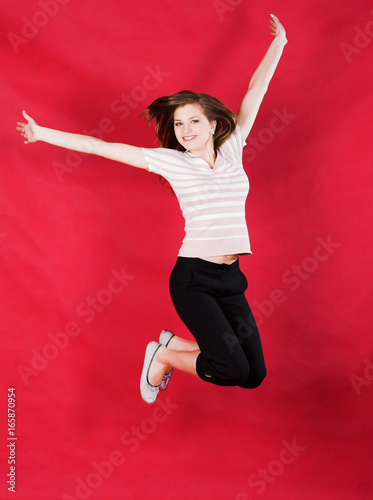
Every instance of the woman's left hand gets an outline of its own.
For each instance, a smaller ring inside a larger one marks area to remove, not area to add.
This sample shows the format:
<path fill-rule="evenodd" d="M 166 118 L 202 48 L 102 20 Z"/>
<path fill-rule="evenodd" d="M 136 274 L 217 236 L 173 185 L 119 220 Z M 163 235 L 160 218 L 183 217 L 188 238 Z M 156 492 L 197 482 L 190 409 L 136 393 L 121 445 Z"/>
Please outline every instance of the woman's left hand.
<path fill-rule="evenodd" d="M 272 35 L 274 35 L 276 39 L 284 45 L 287 43 L 286 33 L 284 28 L 277 17 L 275 15 L 271 14 L 270 25 L 270 27 Z"/>

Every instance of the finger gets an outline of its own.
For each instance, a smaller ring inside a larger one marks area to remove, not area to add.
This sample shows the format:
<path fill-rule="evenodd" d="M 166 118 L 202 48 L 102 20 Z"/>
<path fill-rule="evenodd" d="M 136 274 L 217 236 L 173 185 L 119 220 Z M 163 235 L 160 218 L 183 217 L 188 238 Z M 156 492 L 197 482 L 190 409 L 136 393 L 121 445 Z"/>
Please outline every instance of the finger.
<path fill-rule="evenodd" d="M 25 110 L 24 109 L 22 113 L 24 117 L 27 121 L 29 121 L 33 119 L 28 115 L 27 114 Z"/>
<path fill-rule="evenodd" d="M 270 29 L 274 29 L 275 30 L 279 29 L 279 25 L 274 23 L 270 25 Z"/>

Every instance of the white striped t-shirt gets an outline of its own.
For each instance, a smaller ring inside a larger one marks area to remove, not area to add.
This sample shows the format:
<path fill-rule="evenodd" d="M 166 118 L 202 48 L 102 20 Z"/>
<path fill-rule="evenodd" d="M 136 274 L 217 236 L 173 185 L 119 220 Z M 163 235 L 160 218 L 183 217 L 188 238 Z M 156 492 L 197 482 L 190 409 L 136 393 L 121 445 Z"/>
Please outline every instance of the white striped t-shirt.
<path fill-rule="evenodd" d="M 238 125 L 233 133 L 218 150 L 216 161 L 212 170 L 206 161 L 193 154 L 165 148 L 141 148 L 147 162 L 149 171 L 161 175 L 169 182 L 177 197 L 185 220 L 185 235 L 178 255 L 184 257 L 210 257 L 237 254 L 250 254 L 251 250 L 245 215 L 245 204 L 249 189 L 249 182 L 242 164 L 242 151 L 245 144 Z"/>

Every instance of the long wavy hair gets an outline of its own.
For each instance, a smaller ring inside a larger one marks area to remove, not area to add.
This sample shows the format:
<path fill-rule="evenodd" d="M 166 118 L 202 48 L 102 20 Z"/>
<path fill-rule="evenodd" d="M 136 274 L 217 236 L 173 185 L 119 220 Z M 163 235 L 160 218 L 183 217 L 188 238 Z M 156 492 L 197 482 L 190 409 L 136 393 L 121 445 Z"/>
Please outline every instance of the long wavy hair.
<path fill-rule="evenodd" d="M 189 104 L 199 104 L 202 108 L 207 118 L 210 122 L 216 120 L 217 125 L 213 136 L 215 153 L 234 131 L 236 127 L 236 118 L 233 112 L 228 109 L 224 104 L 217 99 L 207 94 L 201 93 L 196 93 L 185 90 L 169 96 L 161 97 L 155 100 L 148 106 L 143 114 L 149 125 L 155 120 L 155 131 L 162 147 L 182 151 L 186 150 L 177 140 L 174 130 L 174 114 L 177 108 Z"/>

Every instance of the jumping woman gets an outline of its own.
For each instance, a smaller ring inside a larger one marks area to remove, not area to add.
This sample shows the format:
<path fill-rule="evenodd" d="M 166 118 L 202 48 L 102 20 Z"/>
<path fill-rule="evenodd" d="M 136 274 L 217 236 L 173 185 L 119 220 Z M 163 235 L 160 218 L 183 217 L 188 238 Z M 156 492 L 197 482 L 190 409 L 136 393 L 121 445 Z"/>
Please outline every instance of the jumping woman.
<path fill-rule="evenodd" d="M 162 331 L 157 342 L 150 342 L 147 347 L 140 382 L 141 397 L 148 403 L 154 403 L 160 389 L 165 389 L 175 368 L 215 385 L 254 388 L 260 385 L 267 373 L 258 329 L 244 294 L 248 283 L 239 266 L 239 255 L 251 254 L 249 238 L 245 216 L 245 202 L 250 186 L 242 164 L 242 151 L 287 40 L 284 28 L 276 16 L 271 14 L 270 27 L 274 39 L 251 79 L 247 91 L 236 116 L 215 98 L 208 95 L 185 91 L 157 99 L 144 111 L 149 124 L 155 119 L 155 128 L 161 147 L 150 149 L 118 143 L 109 143 L 92 137 L 59 131 L 39 126 L 24 110 L 23 115 L 27 123 L 18 122 L 17 127 L 25 139 L 25 144 L 41 141 L 80 152 L 98 155 L 158 174 L 168 181 L 177 197 L 185 220 L 185 235 L 170 277 L 170 294 L 177 313 L 197 342 L 185 340 L 166 330 Z"/>

